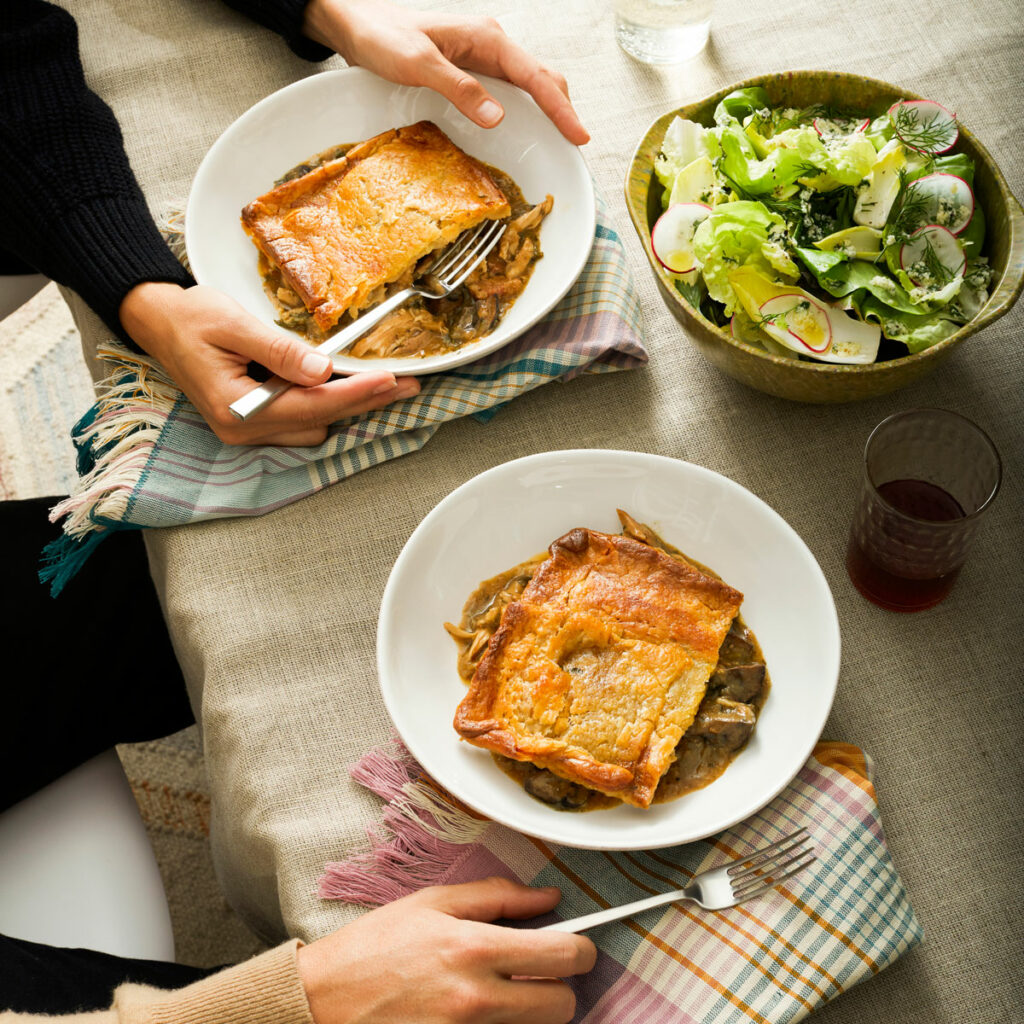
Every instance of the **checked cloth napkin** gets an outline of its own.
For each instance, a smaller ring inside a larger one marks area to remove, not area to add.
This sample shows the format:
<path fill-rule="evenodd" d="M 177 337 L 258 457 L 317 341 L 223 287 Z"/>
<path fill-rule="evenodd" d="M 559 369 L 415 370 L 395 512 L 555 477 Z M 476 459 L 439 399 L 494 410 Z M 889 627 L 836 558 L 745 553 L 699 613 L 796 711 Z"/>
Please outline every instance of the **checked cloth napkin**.
<path fill-rule="evenodd" d="M 113 343 L 98 352 L 114 366 L 98 401 L 73 428 L 80 478 L 74 493 L 52 511 L 51 520 L 63 519 L 63 536 L 46 549 L 42 574 L 55 595 L 75 573 L 101 539 L 114 529 L 176 526 L 213 518 L 260 515 L 296 501 L 374 465 L 422 448 L 443 422 L 468 415 L 485 422 L 514 397 L 550 381 L 567 381 L 580 374 L 609 372 L 642 366 L 647 360 L 639 301 L 620 238 L 608 221 L 604 203 L 599 199 L 595 238 L 585 269 L 567 294 L 541 322 L 491 355 L 446 373 L 423 377 L 421 392 L 413 398 L 333 425 L 325 442 L 315 447 L 240 447 L 223 444 L 156 362 Z M 182 252 L 181 239 L 172 216 L 165 219 L 165 234 L 173 250 Z"/>
<path fill-rule="evenodd" d="M 757 815 L 711 839 L 669 849 L 606 853 L 552 846 L 476 816 L 433 782 L 397 740 L 389 748 L 370 751 L 352 770 L 353 778 L 386 800 L 381 825 L 370 834 L 371 850 L 345 862 L 328 864 L 320 883 L 320 896 L 373 906 L 388 902 L 426 885 L 460 883 L 497 874 L 537 886 L 556 885 L 564 893 L 557 912 L 524 925 L 542 925 L 684 886 L 693 875 L 764 847 L 803 826 L 810 831 L 817 859 L 811 866 L 761 897 L 722 912 L 708 913 L 688 903 L 677 903 L 589 931 L 600 952 L 593 972 L 570 980 L 577 997 L 576 1021 L 585 1024 L 700 1024 L 749 1021 L 766 1024 L 797 1021 L 859 982 L 879 972 L 921 941 L 922 933 L 887 847 L 874 791 L 871 761 L 857 746 L 822 741 L 792 783 Z"/>

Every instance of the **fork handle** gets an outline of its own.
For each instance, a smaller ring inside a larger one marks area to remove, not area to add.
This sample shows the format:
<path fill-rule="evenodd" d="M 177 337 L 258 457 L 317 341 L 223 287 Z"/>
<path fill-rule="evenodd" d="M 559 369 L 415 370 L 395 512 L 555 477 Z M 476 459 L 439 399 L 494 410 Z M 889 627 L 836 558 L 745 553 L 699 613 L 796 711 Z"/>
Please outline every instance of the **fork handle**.
<path fill-rule="evenodd" d="M 331 357 L 349 347 L 396 308 L 418 293 L 417 289 L 410 287 L 397 292 L 348 326 L 315 347 L 315 351 Z M 245 421 L 268 405 L 282 393 L 293 386 L 292 382 L 275 375 L 229 405 L 230 412 L 240 420 Z"/>
<path fill-rule="evenodd" d="M 692 899 L 686 889 L 682 889 L 657 895 L 630 903 L 548 925 L 538 930 L 549 930 L 572 933 L 577 933 L 613 921 L 632 916 L 644 911 L 684 899 Z"/>

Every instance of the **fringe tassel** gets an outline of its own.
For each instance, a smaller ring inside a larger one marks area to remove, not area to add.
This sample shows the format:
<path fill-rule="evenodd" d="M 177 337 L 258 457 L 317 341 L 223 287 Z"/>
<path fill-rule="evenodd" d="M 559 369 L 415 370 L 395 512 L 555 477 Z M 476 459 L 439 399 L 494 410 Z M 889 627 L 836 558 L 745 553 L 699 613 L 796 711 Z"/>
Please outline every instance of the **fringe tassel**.
<path fill-rule="evenodd" d="M 76 541 L 64 534 L 44 547 L 38 576 L 42 583 L 49 583 L 51 596 L 56 598 L 69 580 L 75 576 L 102 541 L 110 534 L 110 530 L 96 530 L 82 540 Z"/>
<path fill-rule="evenodd" d="M 73 428 L 73 440 L 77 448 L 80 477 L 73 494 L 50 510 L 51 523 L 63 519 L 64 536 L 48 545 L 44 553 L 40 579 L 51 584 L 51 595 L 55 597 L 78 571 L 101 540 L 114 530 L 134 526 L 123 522 L 130 501 L 170 415 L 181 393 L 159 364 L 114 342 L 97 350 L 100 357 L 114 365 L 112 372 L 100 385 L 100 399 Z"/>
<path fill-rule="evenodd" d="M 165 204 L 156 218 L 156 224 L 172 253 L 187 271 L 191 274 L 191 268 L 188 260 L 185 242 L 184 229 L 186 202 L 179 200 Z"/>
<path fill-rule="evenodd" d="M 351 771 L 353 779 L 388 801 L 381 824 L 368 830 L 371 849 L 342 862 L 328 863 L 319 881 L 318 893 L 321 898 L 342 900 L 367 906 L 385 904 L 427 886 L 440 883 L 448 871 L 468 852 L 468 846 L 478 840 L 491 824 L 487 819 L 476 819 L 430 782 L 402 743 L 395 739 L 388 747 L 371 750 Z"/>

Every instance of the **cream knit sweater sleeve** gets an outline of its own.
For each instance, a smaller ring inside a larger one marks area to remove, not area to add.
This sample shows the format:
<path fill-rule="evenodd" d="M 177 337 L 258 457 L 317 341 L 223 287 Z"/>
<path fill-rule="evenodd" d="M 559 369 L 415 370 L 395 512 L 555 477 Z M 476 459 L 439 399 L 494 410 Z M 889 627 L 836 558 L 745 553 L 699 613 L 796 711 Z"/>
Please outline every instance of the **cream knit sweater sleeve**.
<path fill-rule="evenodd" d="M 0 1011 L 0 1024 L 37 1024 L 42 1021 L 79 1022 L 83 1024 L 314 1024 L 298 973 L 296 959 L 298 940 L 292 940 L 265 953 L 178 990 L 169 991 L 136 984 L 121 985 L 115 991 L 111 1007 L 106 1010 L 56 1017 Z"/>

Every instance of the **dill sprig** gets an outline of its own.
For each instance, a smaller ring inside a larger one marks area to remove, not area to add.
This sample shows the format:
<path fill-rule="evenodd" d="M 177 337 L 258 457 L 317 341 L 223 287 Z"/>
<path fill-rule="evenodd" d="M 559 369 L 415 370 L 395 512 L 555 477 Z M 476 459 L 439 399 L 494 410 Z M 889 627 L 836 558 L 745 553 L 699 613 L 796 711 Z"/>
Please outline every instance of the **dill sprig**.
<path fill-rule="evenodd" d="M 892 235 L 896 243 L 906 242 L 914 232 L 929 221 L 931 201 L 928 195 L 913 187 L 914 181 L 908 182 L 906 169 L 899 169 L 900 188 L 897 200 L 890 214 L 886 235 Z M 927 167 L 924 174 L 930 173 Z"/>
<path fill-rule="evenodd" d="M 923 153 L 936 153 L 949 147 L 955 141 L 956 125 L 955 119 L 951 121 L 946 119 L 938 110 L 925 120 L 914 110 L 901 101 L 889 115 L 895 133 L 906 146 Z"/>
<path fill-rule="evenodd" d="M 953 280 L 953 273 L 941 261 L 927 233 L 923 237 L 924 246 L 920 260 L 924 265 L 930 279 L 941 288 Z"/>

